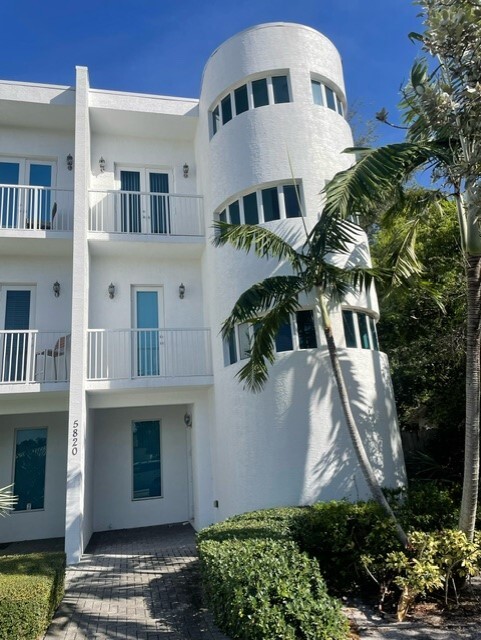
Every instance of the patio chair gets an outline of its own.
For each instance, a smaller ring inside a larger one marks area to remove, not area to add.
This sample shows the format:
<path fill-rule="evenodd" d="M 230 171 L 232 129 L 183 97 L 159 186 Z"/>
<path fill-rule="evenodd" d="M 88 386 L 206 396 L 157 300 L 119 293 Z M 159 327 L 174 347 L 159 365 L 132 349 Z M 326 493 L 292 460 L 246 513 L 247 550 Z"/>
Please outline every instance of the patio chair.
<path fill-rule="evenodd" d="M 70 342 L 71 336 L 68 334 L 58 338 L 53 348 L 43 348 L 35 353 L 36 360 L 40 357 L 44 357 L 43 370 L 43 381 L 46 381 L 46 369 L 47 357 L 52 358 L 54 371 L 54 381 L 59 380 L 58 359 L 64 357 L 65 376 L 63 380 L 68 380 L 68 363 L 70 352 Z"/>

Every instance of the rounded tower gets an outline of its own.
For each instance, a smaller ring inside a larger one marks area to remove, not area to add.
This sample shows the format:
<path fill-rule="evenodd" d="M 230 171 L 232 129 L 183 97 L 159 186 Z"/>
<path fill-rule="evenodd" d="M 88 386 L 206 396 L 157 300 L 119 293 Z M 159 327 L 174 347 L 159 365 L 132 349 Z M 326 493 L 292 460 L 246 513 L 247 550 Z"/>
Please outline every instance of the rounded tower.
<path fill-rule="evenodd" d="M 204 199 L 207 238 L 211 238 L 213 220 L 266 225 L 296 245 L 302 244 L 306 232 L 322 213 L 322 190 L 326 182 L 353 160 L 341 151 L 352 144 L 351 130 L 345 118 L 347 106 L 340 56 L 333 44 L 315 29 L 296 24 L 274 23 L 252 27 L 229 39 L 212 54 L 205 67 L 201 91 L 196 153 Z M 231 343 L 224 344 L 218 331 L 240 294 L 253 283 L 274 274 L 287 273 L 288 267 L 275 261 L 262 260 L 227 247 L 215 248 L 209 243 L 204 258 L 203 271 L 206 312 L 212 330 L 214 374 L 212 405 L 215 418 L 212 437 L 214 490 L 219 509 L 219 519 L 235 513 L 265 506 L 309 503 L 319 499 L 366 497 L 367 491 L 344 424 L 314 298 L 301 300 L 302 310 L 279 337 L 278 356 L 265 389 L 256 395 L 244 389 L 234 376 L 245 362 L 250 330 L 239 326 Z M 404 480 L 404 468 L 387 361 L 377 348 L 375 322 L 379 316 L 375 292 L 349 296 L 344 305 L 333 308 L 334 328 L 355 413 L 376 467 L 385 484 L 393 486 Z M 364 238 L 355 249 L 357 260 L 370 260 Z"/>

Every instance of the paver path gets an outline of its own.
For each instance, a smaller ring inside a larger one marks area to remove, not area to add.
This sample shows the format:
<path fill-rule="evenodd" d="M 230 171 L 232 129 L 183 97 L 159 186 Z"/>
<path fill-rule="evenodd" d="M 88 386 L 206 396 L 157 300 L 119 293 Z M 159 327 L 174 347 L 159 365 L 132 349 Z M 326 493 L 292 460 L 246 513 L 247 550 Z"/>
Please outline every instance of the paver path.
<path fill-rule="evenodd" d="M 98 533 L 93 535 L 82 561 L 67 570 L 65 596 L 45 636 L 45 640 L 104 640 L 108 639 L 145 640 L 229 640 L 214 625 L 209 613 L 202 608 L 194 532 L 190 525 L 172 525 Z"/>

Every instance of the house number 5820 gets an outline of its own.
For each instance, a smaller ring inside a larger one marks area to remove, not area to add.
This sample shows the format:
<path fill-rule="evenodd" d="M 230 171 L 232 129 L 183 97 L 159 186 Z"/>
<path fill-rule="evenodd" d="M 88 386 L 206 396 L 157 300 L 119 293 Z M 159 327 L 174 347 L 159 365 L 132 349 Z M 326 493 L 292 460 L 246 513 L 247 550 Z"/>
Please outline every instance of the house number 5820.
<path fill-rule="evenodd" d="M 73 456 L 77 455 L 78 451 L 78 420 L 74 420 L 73 422 L 72 439 L 72 443 L 71 452 Z"/>

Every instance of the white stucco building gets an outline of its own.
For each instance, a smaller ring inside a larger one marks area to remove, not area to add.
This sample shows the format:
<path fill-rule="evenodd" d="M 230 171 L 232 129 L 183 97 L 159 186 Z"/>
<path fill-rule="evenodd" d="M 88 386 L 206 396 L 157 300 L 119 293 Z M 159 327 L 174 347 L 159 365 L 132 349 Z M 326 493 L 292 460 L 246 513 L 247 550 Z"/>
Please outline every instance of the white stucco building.
<path fill-rule="evenodd" d="M 340 152 L 352 144 L 340 58 L 332 43 L 312 28 L 278 22 L 247 29 L 221 45 L 206 63 L 199 100 L 92 89 L 86 68 L 77 67 L 75 87 L 0 81 L 0 323 L 0 487 L 14 482 L 20 502 L 12 516 L 0 520 L 0 542 L 65 535 L 69 562 L 77 562 L 92 532 L 191 520 L 196 529 L 242 511 L 275 505 L 304 504 L 323 499 L 367 497 L 367 490 L 346 432 L 313 299 L 302 300 L 302 308 L 277 341 L 278 358 L 264 392 L 255 395 L 243 390 L 234 376 L 242 365 L 249 339 L 241 326 L 231 344 L 223 344 L 218 330 L 241 292 L 254 282 L 286 267 L 211 244 L 213 219 L 264 224 L 300 242 L 304 233 L 294 180 L 310 225 L 323 210 L 320 193 L 326 181 L 351 160 Z M 404 469 L 387 359 L 378 349 L 375 326 L 379 316 L 375 292 L 351 296 L 333 310 L 336 334 L 357 417 L 380 478 L 391 487 L 404 481 Z"/>

